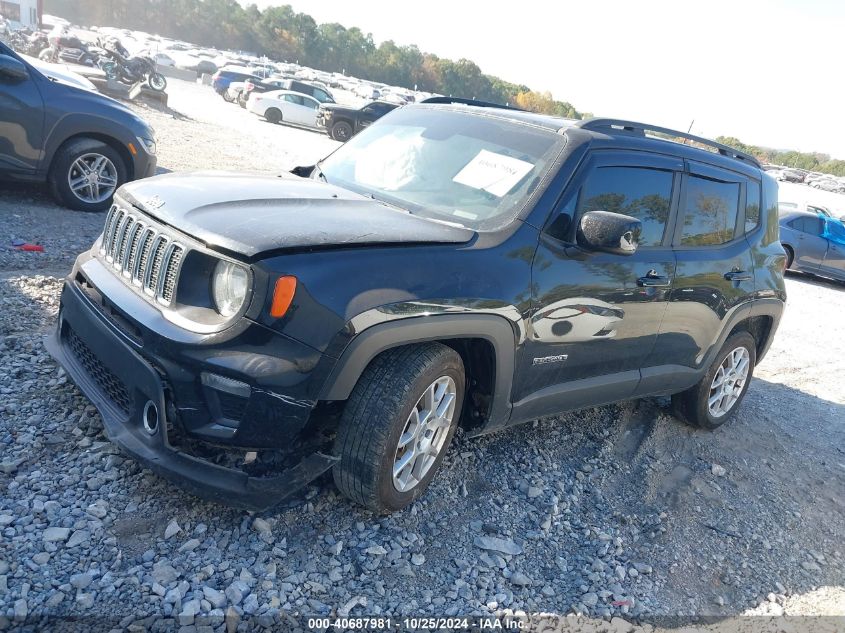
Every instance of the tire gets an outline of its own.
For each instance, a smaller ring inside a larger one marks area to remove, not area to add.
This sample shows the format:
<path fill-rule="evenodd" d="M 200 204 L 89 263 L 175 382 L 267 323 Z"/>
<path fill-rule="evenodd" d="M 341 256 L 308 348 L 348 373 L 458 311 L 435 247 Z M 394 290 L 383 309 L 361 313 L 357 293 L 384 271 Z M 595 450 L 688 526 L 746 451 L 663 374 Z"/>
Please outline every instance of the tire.
<path fill-rule="evenodd" d="M 271 123 L 276 124 L 280 123 L 283 119 L 282 112 L 276 108 L 269 108 L 265 113 L 265 117 L 267 121 Z"/>
<path fill-rule="evenodd" d="M 786 269 L 791 269 L 794 261 L 794 251 L 791 246 L 787 245 L 782 245 L 786 253 Z"/>
<path fill-rule="evenodd" d="M 164 92 L 167 86 L 167 82 L 165 77 L 159 73 L 151 73 L 148 77 L 148 84 L 151 89 L 160 92 Z"/>
<path fill-rule="evenodd" d="M 340 121 L 332 125 L 331 132 L 331 137 L 335 140 L 341 142 L 346 142 L 352 137 L 353 133 L 352 126 L 346 121 Z"/>
<path fill-rule="evenodd" d="M 225 89 L 219 93 L 226 102 L 230 103 L 234 102 L 235 98 L 229 91 L 228 89 L 229 88 Z"/>
<path fill-rule="evenodd" d="M 48 177 L 48 184 L 52 193 L 58 202 L 74 210 L 93 212 L 105 210 L 111 205 L 113 194 L 127 179 L 127 167 L 121 155 L 112 147 L 100 141 L 87 138 L 80 138 L 68 142 L 59 149 L 53 159 Z M 79 195 L 72 190 L 70 180 L 77 180 L 82 177 L 77 161 L 88 167 L 95 165 L 98 158 L 105 158 L 108 163 L 102 163 L 96 186 L 97 196 L 93 195 L 94 189 L 83 190 Z M 106 174 L 114 185 L 109 187 L 106 193 L 104 183 Z M 89 196 L 93 199 L 84 199 Z M 103 182 L 98 179 L 103 178 Z"/>
<path fill-rule="evenodd" d="M 730 336 L 721 348 L 714 361 L 699 383 L 686 391 L 672 396 L 673 409 L 676 416 L 694 426 L 706 429 L 716 429 L 734 417 L 746 393 L 751 380 L 756 361 L 756 341 L 748 331 L 740 331 Z M 737 358 L 736 353 L 741 360 L 743 353 L 747 369 L 745 376 L 741 383 L 730 378 L 732 389 L 731 397 L 725 401 L 724 395 L 717 405 L 724 405 L 724 412 L 718 415 L 714 414 L 709 402 L 717 373 L 721 370 L 724 375 L 723 363 L 730 365 L 729 357 Z"/>
<path fill-rule="evenodd" d="M 387 351 L 376 358 L 363 373 L 347 401 L 335 442 L 334 452 L 341 458 L 333 470 L 336 486 L 346 497 L 380 514 L 401 510 L 420 496 L 428 486 L 446 453 L 457 426 L 463 403 L 465 378 L 462 360 L 458 353 L 443 344 L 427 343 Z M 420 418 L 411 416 L 431 393 L 435 402 L 439 387 L 452 397 L 444 412 L 436 431 L 418 424 L 424 435 L 418 437 L 408 427 Z M 423 453 L 419 459 L 407 458 L 408 467 L 401 469 L 399 479 L 409 486 L 402 490 L 394 480 L 394 464 L 408 454 L 408 445 L 415 451 L 421 444 L 435 452 Z M 413 439 L 402 449 L 398 441 L 409 432 Z"/>

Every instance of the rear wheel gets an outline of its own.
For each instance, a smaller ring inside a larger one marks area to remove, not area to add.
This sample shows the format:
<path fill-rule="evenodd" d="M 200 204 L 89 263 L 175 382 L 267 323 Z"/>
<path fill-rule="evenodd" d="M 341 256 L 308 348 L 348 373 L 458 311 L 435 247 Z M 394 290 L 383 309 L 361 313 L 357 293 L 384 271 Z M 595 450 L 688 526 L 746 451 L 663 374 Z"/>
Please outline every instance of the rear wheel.
<path fill-rule="evenodd" d="M 86 138 L 80 138 L 67 143 L 58 150 L 54 158 L 48 177 L 48 184 L 57 200 L 72 209 L 84 211 L 100 211 L 109 207 L 113 196 L 118 187 L 127 180 L 127 167 L 119 153 L 112 147 L 100 141 Z"/>
<path fill-rule="evenodd" d="M 794 252 L 791 246 L 783 245 L 784 249 L 786 253 L 786 268 L 791 270 L 794 260 Z"/>
<path fill-rule="evenodd" d="M 735 414 L 748 389 L 756 361 L 756 342 L 752 335 L 744 330 L 730 336 L 718 353 L 713 363 L 699 383 L 688 390 L 672 397 L 673 408 L 676 416 L 695 426 L 708 429 L 717 428 L 732 418 Z"/>
<path fill-rule="evenodd" d="M 269 108 L 265 113 L 265 117 L 268 122 L 275 124 L 277 124 L 283 119 L 281 111 L 276 108 Z"/>
<path fill-rule="evenodd" d="M 225 102 L 231 103 L 235 100 L 235 96 L 230 93 L 229 88 L 225 89 L 220 93 Z"/>
<path fill-rule="evenodd" d="M 341 142 L 345 142 L 351 138 L 353 130 L 350 124 L 345 121 L 339 121 L 332 126 L 331 135 L 334 140 Z"/>
<path fill-rule="evenodd" d="M 375 359 L 362 374 L 347 403 L 335 443 L 335 454 L 341 458 L 334 470 L 334 479 L 339 490 L 350 499 L 379 513 L 385 513 L 400 510 L 420 496 L 430 483 L 447 450 L 455 431 L 462 407 L 465 380 L 463 363 L 459 354 L 447 346 L 437 343 L 430 343 L 387 351 Z"/>

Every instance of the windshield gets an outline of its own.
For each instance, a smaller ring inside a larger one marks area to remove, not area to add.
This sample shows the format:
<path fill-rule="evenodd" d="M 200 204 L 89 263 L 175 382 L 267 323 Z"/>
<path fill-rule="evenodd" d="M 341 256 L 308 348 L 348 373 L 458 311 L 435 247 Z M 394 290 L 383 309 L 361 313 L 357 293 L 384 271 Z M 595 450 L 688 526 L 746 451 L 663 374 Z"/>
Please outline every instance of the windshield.
<path fill-rule="evenodd" d="M 519 213 L 563 146 L 564 138 L 556 133 L 521 123 L 457 111 L 407 107 L 394 111 L 353 138 L 320 163 L 320 175 L 329 182 L 404 208 L 417 215 L 459 224 L 479 230 L 490 230 L 504 225 Z"/>

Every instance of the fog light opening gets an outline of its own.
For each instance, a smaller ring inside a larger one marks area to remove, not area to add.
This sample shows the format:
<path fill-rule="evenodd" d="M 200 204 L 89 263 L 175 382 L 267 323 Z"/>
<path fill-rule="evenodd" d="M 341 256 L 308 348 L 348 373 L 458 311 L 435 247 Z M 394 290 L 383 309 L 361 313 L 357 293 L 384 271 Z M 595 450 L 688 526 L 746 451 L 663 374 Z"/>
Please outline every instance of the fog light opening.
<path fill-rule="evenodd" d="M 143 409 L 142 416 L 143 427 L 149 435 L 154 435 L 157 431 L 159 424 L 159 415 L 157 405 L 152 401 L 147 401 Z"/>

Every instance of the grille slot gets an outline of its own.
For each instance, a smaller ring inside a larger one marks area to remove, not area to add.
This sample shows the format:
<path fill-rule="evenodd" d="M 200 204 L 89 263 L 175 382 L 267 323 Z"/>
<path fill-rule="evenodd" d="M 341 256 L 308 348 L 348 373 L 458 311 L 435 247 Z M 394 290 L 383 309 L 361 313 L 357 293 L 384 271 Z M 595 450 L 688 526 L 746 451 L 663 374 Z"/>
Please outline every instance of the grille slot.
<path fill-rule="evenodd" d="M 157 226 L 144 215 L 113 205 L 108 214 L 106 220 L 99 254 L 118 271 L 126 283 L 141 287 L 146 295 L 153 297 L 159 304 L 170 305 L 174 298 L 180 269 L 187 248 L 176 242 L 164 227 Z"/>
<path fill-rule="evenodd" d="M 157 295 L 160 285 L 159 275 L 161 267 L 168 241 L 166 236 L 159 234 L 155 240 L 145 280 L 144 289 L 147 293 L 154 296 Z"/>
<path fill-rule="evenodd" d="M 182 257 L 185 249 L 177 244 L 173 244 L 169 252 L 169 256 L 163 270 L 162 281 L 162 287 L 160 295 L 161 299 L 166 303 L 170 303 L 176 288 L 177 276 Z"/>
<path fill-rule="evenodd" d="M 131 411 L 132 399 L 130 392 L 122 381 L 102 363 L 75 331 L 68 324 L 64 331 L 64 337 L 74 357 L 86 372 L 95 382 L 102 393 L 106 396 L 118 407 L 127 414 Z"/>

